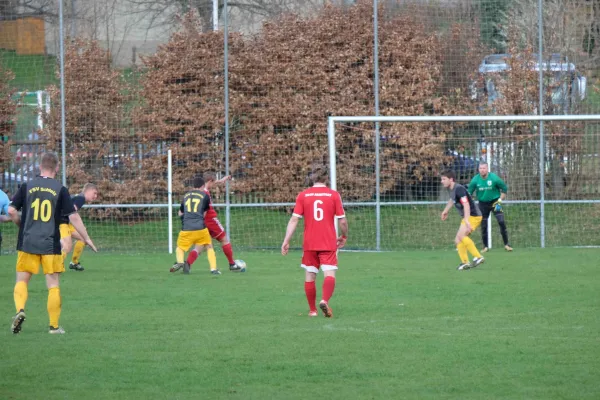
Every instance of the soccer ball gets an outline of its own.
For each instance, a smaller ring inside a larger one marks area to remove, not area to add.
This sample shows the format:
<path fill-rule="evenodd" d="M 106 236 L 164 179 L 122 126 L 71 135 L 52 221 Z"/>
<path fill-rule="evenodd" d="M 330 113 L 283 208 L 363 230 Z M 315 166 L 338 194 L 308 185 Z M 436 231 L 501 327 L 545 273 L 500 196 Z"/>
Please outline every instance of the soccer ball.
<path fill-rule="evenodd" d="M 246 272 L 246 262 L 242 260 L 236 260 L 234 261 L 236 265 L 236 266 L 240 268 L 240 272 Z"/>

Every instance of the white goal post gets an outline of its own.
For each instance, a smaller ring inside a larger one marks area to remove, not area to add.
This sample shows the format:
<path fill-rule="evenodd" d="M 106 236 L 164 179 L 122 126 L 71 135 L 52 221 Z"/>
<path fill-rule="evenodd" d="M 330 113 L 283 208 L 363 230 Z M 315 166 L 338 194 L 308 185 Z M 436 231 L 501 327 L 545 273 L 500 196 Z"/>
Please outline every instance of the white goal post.
<path fill-rule="evenodd" d="M 376 219 L 376 251 L 381 250 L 381 205 L 404 205 L 433 204 L 438 202 L 381 202 L 380 196 L 380 144 L 379 123 L 420 123 L 445 122 L 539 122 L 539 170 L 544 171 L 545 156 L 544 137 L 544 122 L 557 121 L 589 121 L 600 122 L 600 114 L 593 114 L 589 115 L 523 115 L 479 116 L 473 115 L 465 116 L 328 116 L 328 148 L 330 171 L 331 187 L 337 190 L 337 166 L 336 123 L 375 123 L 375 161 L 376 193 L 374 202 L 363 202 L 358 205 L 375 207 Z M 590 200 L 546 200 L 545 193 L 544 173 L 540 173 L 539 185 L 540 195 L 539 200 L 530 200 L 520 201 L 520 203 L 532 203 L 540 205 L 540 247 L 545 248 L 545 204 L 558 203 L 600 203 L 600 199 Z M 488 222 L 488 237 L 491 238 L 490 225 Z"/>

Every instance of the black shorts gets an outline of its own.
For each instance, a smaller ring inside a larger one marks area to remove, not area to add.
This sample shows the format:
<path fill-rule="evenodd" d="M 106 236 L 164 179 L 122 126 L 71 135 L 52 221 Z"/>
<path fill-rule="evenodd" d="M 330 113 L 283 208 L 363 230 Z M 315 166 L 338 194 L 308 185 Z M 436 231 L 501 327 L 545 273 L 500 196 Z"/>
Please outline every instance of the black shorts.
<path fill-rule="evenodd" d="M 493 204 L 499 199 L 494 199 L 493 201 L 487 202 L 479 201 L 478 205 L 484 219 L 490 218 L 489 217 L 490 213 L 492 212 L 494 207 Z"/>

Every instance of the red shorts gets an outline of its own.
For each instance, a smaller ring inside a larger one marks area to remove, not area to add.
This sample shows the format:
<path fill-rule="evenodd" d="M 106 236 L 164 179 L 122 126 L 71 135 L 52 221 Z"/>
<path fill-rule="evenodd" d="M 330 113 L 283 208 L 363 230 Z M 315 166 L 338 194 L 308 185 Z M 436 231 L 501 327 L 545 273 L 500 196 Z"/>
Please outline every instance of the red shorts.
<path fill-rule="evenodd" d="M 205 224 L 209 231 L 211 237 L 218 240 L 222 238 L 226 233 L 218 218 L 214 217 L 215 218 L 206 218 L 205 220 Z"/>
<path fill-rule="evenodd" d="M 304 251 L 302 258 L 302 263 L 301 267 L 305 269 L 309 272 L 318 273 L 321 268 L 324 271 L 333 270 L 337 270 L 337 251 Z"/>

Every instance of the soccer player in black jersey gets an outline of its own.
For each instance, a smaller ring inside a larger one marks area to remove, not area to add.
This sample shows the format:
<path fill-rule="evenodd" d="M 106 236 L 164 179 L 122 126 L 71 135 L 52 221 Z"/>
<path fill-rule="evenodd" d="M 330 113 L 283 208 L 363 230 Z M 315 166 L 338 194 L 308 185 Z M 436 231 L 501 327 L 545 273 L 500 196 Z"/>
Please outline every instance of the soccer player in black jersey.
<path fill-rule="evenodd" d="M 69 269 L 79 271 L 83 271 L 84 269 L 80 264 L 79 260 L 85 247 L 85 243 L 76 231 L 72 224 L 69 223 L 68 216 L 63 216 L 60 227 L 62 250 L 63 248 L 63 259 L 68 254 L 73 246 L 72 241 L 72 237 L 78 241 L 75 244 L 71 261 L 69 265 Z M 86 203 L 96 200 L 98 193 L 97 186 L 91 183 L 86 183 L 83 188 L 82 193 L 72 197 L 72 201 L 75 208 L 79 212 Z"/>
<path fill-rule="evenodd" d="M 482 218 L 482 214 L 478 207 L 465 187 L 455 182 L 455 173 L 451 171 L 442 172 L 441 183 L 449 191 L 450 198 L 446 206 L 441 215 L 441 220 L 446 220 L 449 212 L 454 204 L 462 220 L 459 228 L 455 237 L 455 242 L 461 262 L 457 269 L 460 270 L 465 270 L 476 267 L 484 262 L 484 258 L 480 254 L 471 238 L 468 236 L 481 224 Z M 473 256 L 472 263 L 469 263 L 468 252 Z"/>
<path fill-rule="evenodd" d="M 72 225 L 87 244 L 96 252 L 94 244 L 89 237 L 81 219 L 74 207 L 67 189 L 55 179 L 58 169 L 58 156 L 53 153 L 46 153 L 41 157 L 40 175 L 32 180 L 22 184 L 9 206 L 9 214 L 14 223 L 19 226 L 17 249 L 18 253 L 16 268 L 16 284 L 14 288 L 14 301 L 17 312 L 10 327 L 14 334 L 19 333 L 26 318 L 25 307 L 28 296 L 28 284 L 32 275 L 38 273 L 40 263 L 45 274 L 48 291 L 47 308 L 50 322 L 49 334 L 61 334 L 65 331 L 58 325 L 61 311 L 61 300 L 59 284 L 60 273 L 65 271 L 61 252 L 60 231 L 59 226 L 63 215 L 67 215 Z"/>

